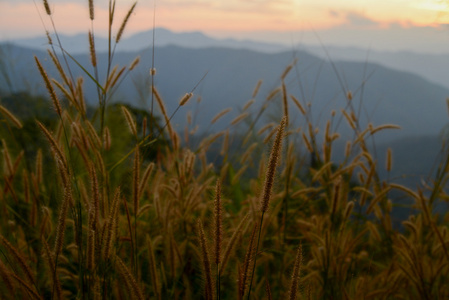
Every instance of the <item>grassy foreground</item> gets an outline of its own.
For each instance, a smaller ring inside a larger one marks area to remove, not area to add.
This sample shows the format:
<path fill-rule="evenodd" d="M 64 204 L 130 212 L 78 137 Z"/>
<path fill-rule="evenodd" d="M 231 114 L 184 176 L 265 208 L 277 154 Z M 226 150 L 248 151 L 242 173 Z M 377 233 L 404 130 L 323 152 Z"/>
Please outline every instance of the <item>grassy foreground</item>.
<path fill-rule="evenodd" d="M 135 4 L 131 8 L 112 39 L 116 0 L 109 1 L 109 55 L 105 82 L 101 82 L 97 65 L 93 29 L 89 33 L 91 66 L 80 66 L 85 70 L 86 78 L 73 78 L 66 62 L 72 59 L 68 53 L 56 51 L 63 46 L 49 38 L 49 56 L 59 73 L 59 79 L 50 78 L 36 57 L 36 65 L 48 90 L 57 117 L 55 121 L 32 120 L 42 143 L 27 144 L 25 122 L 1 105 L 2 147 L 0 194 L 0 293 L 1 299 L 449 299 L 449 214 L 439 215 L 434 212 L 435 204 L 449 199 L 446 189 L 449 165 L 449 155 L 444 156 L 432 181 L 425 186 L 414 190 L 378 178 L 379 168 L 392 169 L 392 152 L 388 152 L 387 166 L 379 166 L 368 146 L 368 140 L 383 130 L 396 129 L 395 125 L 361 128 L 357 112 L 352 109 L 352 95 L 348 91 L 346 109 L 332 114 L 323 133 L 315 127 L 310 116 L 311 107 L 288 92 L 284 81 L 295 64 L 288 66 L 280 77 L 281 86 L 267 96 L 260 110 L 251 112 L 252 99 L 243 109 L 242 114 L 232 121 L 229 128 L 193 143 L 195 132 L 188 127 L 181 135 L 171 127 L 169 115 L 155 85 L 150 85 L 152 107 L 145 111 L 109 105 L 110 97 L 122 80 L 139 62 L 138 58 L 128 66 L 112 68 L 115 45 L 119 42 Z M 413 203 L 417 213 L 404 220 L 400 230 L 394 227 L 391 216 L 394 204 L 391 196 L 399 193 Z M 344 120 L 353 130 L 355 136 L 346 143 L 345 160 L 332 162 L 333 145 L 341 137 L 335 130 L 338 119 Z M 258 128 L 253 126 L 270 101 L 279 101 L 282 112 L 277 121 Z M 95 112 L 89 113 L 83 94 L 84 79 L 97 84 L 98 106 Z M 288 121 L 291 114 L 300 114 L 307 125 L 297 129 Z M 249 124 L 246 134 L 237 137 L 232 131 L 243 120 Z M 189 91 L 179 102 L 179 109 L 195 95 Z M 89 16 L 94 21 L 94 2 L 89 0 Z M 52 21 L 52 14 L 48 2 L 44 1 L 44 9 Z M 160 120 L 153 115 L 153 102 L 160 110 Z M 209 153 L 220 156 L 220 160 L 211 161 Z M 214 122 L 228 112 L 224 111 L 210 121 Z M 154 66 L 150 71 L 151 78 L 157 76 Z M 253 93 L 253 99 L 257 96 L 260 82 Z"/>

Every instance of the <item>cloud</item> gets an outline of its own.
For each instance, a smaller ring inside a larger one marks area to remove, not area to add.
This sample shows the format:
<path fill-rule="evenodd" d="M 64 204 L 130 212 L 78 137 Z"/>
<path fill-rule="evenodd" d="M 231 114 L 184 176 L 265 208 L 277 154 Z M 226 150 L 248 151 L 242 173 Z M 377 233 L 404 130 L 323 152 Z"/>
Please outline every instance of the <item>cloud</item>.
<path fill-rule="evenodd" d="M 338 18 L 340 17 L 340 13 L 336 10 L 331 9 L 328 13 L 330 17 L 334 18 Z"/>
<path fill-rule="evenodd" d="M 372 19 L 362 14 L 355 12 L 350 12 L 346 13 L 345 18 L 347 22 L 348 25 L 358 27 L 372 27 L 378 25 L 379 23 Z"/>
<path fill-rule="evenodd" d="M 378 27 L 380 23 L 373 19 L 365 15 L 365 14 L 354 11 L 341 10 L 335 9 L 331 9 L 327 11 L 327 15 L 332 19 L 340 23 L 341 24 L 334 27 L 343 28 L 369 28 Z"/>

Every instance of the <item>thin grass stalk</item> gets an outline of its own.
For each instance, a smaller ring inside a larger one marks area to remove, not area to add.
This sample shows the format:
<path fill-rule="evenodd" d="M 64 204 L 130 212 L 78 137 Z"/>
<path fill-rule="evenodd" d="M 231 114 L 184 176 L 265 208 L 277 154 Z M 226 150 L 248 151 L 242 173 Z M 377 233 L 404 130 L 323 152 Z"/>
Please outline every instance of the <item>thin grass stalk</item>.
<path fill-rule="evenodd" d="M 11 273 L 6 267 L 2 261 L 0 259 L 0 276 L 2 279 L 4 284 L 8 290 L 10 294 L 11 295 L 16 295 L 15 290 L 11 280 Z"/>
<path fill-rule="evenodd" d="M 159 282 L 158 277 L 157 271 L 156 260 L 154 254 L 153 246 L 151 240 L 149 236 L 147 236 L 148 251 L 149 259 L 149 265 L 151 280 L 153 286 L 153 290 L 156 299 L 161 299 Z"/>
<path fill-rule="evenodd" d="M 128 268 L 122 260 L 117 256 L 115 258 L 119 273 L 120 273 L 125 280 L 126 285 L 127 285 L 129 290 L 131 293 L 131 298 L 134 299 L 144 300 L 145 298 L 135 278 L 131 273 Z"/>
<path fill-rule="evenodd" d="M 17 280 L 20 285 L 25 288 L 26 292 L 34 299 L 43 299 L 36 290 L 32 288 L 29 284 L 16 275 L 17 274 L 12 273 L 12 277 Z"/>
<path fill-rule="evenodd" d="M 291 283 L 289 293 L 289 300 L 296 300 L 297 298 L 297 291 L 300 274 L 301 267 L 302 261 L 302 246 L 298 247 L 296 258 L 294 263 L 294 267 L 292 275 Z"/>
<path fill-rule="evenodd" d="M 266 292 L 267 298 L 268 300 L 272 300 L 273 299 L 272 296 L 271 287 L 268 280 L 266 280 Z"/>
<path fill-rule="evenodd" d="M 288 127 L 289 122 L 289 118 L 288 101 L 288 96 L 286 86 L 284 81 L 283 79 L 281 84 L 282 92 L 282 97 L 283 105 L 284 115 L 286 118 L 286 127 Z"/>
<path fill-rule="evenodd" d="M 233 234 L 228 242 L 227 246 L 224 252 L 221 266 L 221 270 L 224 271 L 227 264 L 227 262 L 239 236 L 241 235 L 243 226 L 249 217 L 248 213 L 241 221 L 235 230 Z"/>
<path fill-rule="evenodd" d="M 252 94 L 252 98 L 255 98 L 257 95 L 259 91 L 263 81 L 261 80 L 259 80 L 256 85 L 254 89 Z"/>
<path fill-rule="evenodd" d="M 109 218 L 108 218 L 106 226 L 106 230 L 104 240 L 104 256 L 105 260 L 109 260 L 111 256 L 112 247 L 114 231 L 116 222 L 116 218 L 118 209 L 118 204 L 120 197 L 120 188 L 117 188 L 115 192 L 114 198 L 110 212 Z"/>
<path fill-rule="evenodd" d="M 46 72 L 42 66 L 39 60 L 36 56 L 34 56 L 35 60 L 36 63 L 42 78 L 43 78 L 47 89 L 49 93 L 55 109 L 57 113 L 61 118 L 62 115 L 62 110 L 59 99 L 58 98 L 49 78 Z"/>
<path fill-rule="evenodd" d="M 132 236 L 134 236 L 131 223 L 131 219 L 129 211 L 127 202 L 125 198 L 123 198 L 123 201 L 125 209 L 127 220 L 128 227 L 128 231 L 130 236 L 131 242 L 131 260 L 134 264 L 135 247 L 134 242 L 135 244 L 135 238 Z"/>
<path fill-rule="evenodd" d="M 257 232 L 257 229 L 259 224 L 255 223 L 251 234 L 250 239 L 248 246 L 247 253 L 246 251 L 244 262 L 239 275 L 239 299 L 243 299 L 244 296 L 246 291 L 247 284 L 249 273 L 250 271 L 251 273 L 251 262 L 256 259 L 255 258 L 257 254 L 257 251 L 254 246 L 255 237 Z M 250 293 L 250 289 L 248 295 L 249 298 Z M 251 289 L 251 284 L 250 287 Z"/>
<path fill-rule="evenodd" d="M 1 235 L 0 236 L 0 240 L 1 242 L 12 256 L 17 262 L 29 281 L 33 284 L 35 284 L 35 280 L 33 275 L 31 269 L 26 262 L 25 259 L 15 247 L 11 244 Z"/>
<path fill-rule="evenodd" d="M 152 172 L 154 168 L 154 164 L 153 162 L 149 164 L 145 170 L 142 176 L 142 178 L 139 185 L 139 196 L 138 198 L 142 197 L 142 195 L 144 191 L 149 179 Z"/>
<path fill-rule="evenodd" d="M 226 109 L 225 109 L 221 111 L 216 115 L 212 118 L 211 123 L 212 124 L 213 124 L 218 121 L 221 117 L 228 113 L 232 110 L 232 108 L 228 108 Z"/>
<path fill-rule="evenodd" d="M 206 300 L 213 299 L 212 279 L 211 270 L 211 266 L 209 258 L 209 254 L 207 244 L 203 227 L 201 220 L 198 220 L 197 227 L 198 225 L 198 231 L 201 249 L 202 255 L 202 259 L 204 271 L 205 281 L 206 281 L 205 286 L 205 296 Z"/>
<path fill-rule="evenodd" d="M 268 164 L 264 186 L 264 188 L 260 203 L 261 211 L 261 215 L 257 242 L 256 247 L 254 262 L 249 288 L 248 296 L 248 300 L 250 299 L 251 290 L 257 259 L 257 255 L 263 223 L 264 214 L 268 211 L 270 201 L 274 182 L 276 168 L 280 157 L 285 125 L 286 127 L 287 118 L 288 117 L 284 116 L 281 121 L 280 125 L 278 127 L 277 133 L 272 148 Z"/>
<path fill-rule="evenodd" d="M 120 27 L 115 40 L 115 41 L 117 45 L 120 41 L 125 28 L 128 22 L 130 17 L 134 10 L 136 5 L 137 5 L 137 2 L 134 2 L 130 9 L 129 9 L 127 14 L 124 19 Z"/>
<path fill-rule="evenodd" d="M 134 256 L 135 260 L 135 267 L 134 272 L 135 270 L 135 275 L 137 278 L 138 267 L 138 263 L 137 242 L 138 238 L 137 237 L 137 216 L 139 209 L 139 199 L 140 191 L 139 193 L 140 169 L 140 161 L 139 148 L 140 147 L 136 146 L 134 159 L 133 170 L 133 197 L 134 219 L 134 235 L 136 244 L 135 247 L 135 251 L 136 251 Z"/>
<path fill-rule="evenodd" d="M 15 126 L 19 128 L 19 129 L 23 127 L 23 126 L 19 119 L 14 116 L 11 112 L 4 107 L 5 106 L 0 105 L 0 113 L 2 114 L 12 122 Z"/>
<path fill-rule="evenodd" d="M 222 209 L 221 192 L 221 184 L 218 178 L 216 185 L 216 194 L 214 204 L 214 212 L 215 230 L 214 239 L 215 243 L 214 252 L 216 268 L 216 289 L 217 299 L 220 300 L 220 275 L 221 271 L 220 269 L 221 257 L 222 237 L 223 233 L 222 224 L 222 213 L 223 207 Z"/>
<path fill-rule="evenodd" d="M 96 231 L 99 224 L 100 201 L 99 184 L 97 176 L 94 165 L 92 163 L 90 171 L 91 180 L 92 194 L 92 202 L 90 206 L 91 213 L 90 215 L 92 216 L 89 225 L 92 229 L 92 230 Z"/>
<path fill-rule="evenodd" d="M 42 239 L 43 246 L 44 252 L 45 250 L 45 255 L 47 259 L 48 265 L 50 269 L 52 276 L 53 282 L 52 297 L 56 289 L 56 294 L 58 299 L 61 299 L 62 291 L 61 285 L 57 274 L 56 266 L 54 263 L 54 258 L 51 252 L 48 244 L 45 238 Z"/>

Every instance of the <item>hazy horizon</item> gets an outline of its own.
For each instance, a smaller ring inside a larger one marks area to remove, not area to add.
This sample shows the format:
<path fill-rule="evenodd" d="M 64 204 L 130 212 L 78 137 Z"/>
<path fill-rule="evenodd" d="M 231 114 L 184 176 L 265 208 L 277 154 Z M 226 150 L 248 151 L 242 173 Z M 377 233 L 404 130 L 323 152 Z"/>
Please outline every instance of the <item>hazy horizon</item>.
<path fill-rule="evenodd" d="M 218 1 L 186 0 L 139 2 L 125 32 L 128 37 L 136 33 L 149 30 L 153 27 L 153 15 L 155 27 L 166 28 L 177 33 L 199 31 L 213 38 L 222 39 L 230 38 L 240 40 L 249 40 L 293 46 L 298 44 L 311 45 L 323 44 L 329 46 L 352 47 L 384 51 L 407 51 L 425 53 L 449 53 L 449 1 L 433 0 L 407 1 L 400 0 L 390 1 L 363 1 L 347 0 L 335 2 L 326 0 L 319 3 L 307 0 L 232 0 L 225 3 Z M 44 35 L 46 29 L 51 32 L 51 23 L 43 8 L 42 1 L 20 0 L 0 0 L 0 41 L 7 41 Z M 79 2 L 71 0 L 49 0 L 55 25 L 59 33 L 71 35 L 79 33 L 85 33 L 93 26 L 96 36 L 106 36 L 108 0 L 95 0 L 95 19 L 92 25 L 89 19 L 88 1 Z M 123 18 L 133 1 L 127 0 L 118 0 L 117 5 L 117 17 L 114 23 L 114 30 L 117 31 Z"/>

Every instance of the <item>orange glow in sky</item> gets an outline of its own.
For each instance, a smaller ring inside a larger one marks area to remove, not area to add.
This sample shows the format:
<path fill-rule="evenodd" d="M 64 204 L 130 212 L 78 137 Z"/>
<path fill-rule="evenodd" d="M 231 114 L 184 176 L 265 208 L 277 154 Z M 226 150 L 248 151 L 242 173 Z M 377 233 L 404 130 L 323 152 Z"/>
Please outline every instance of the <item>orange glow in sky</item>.
<path fill-rule="evenodd" d="M 274 31 L 320 30 L 336 27 L 359 28 L 387 28 L 393 24 L 401 26 L 437 26 L 441 24 L 449 23 L 449 0 L 323 0 L 319 1 L 309 0 L 157 0 L 147 0 L 139 2 L 127 29 L 128 33 L 151 29 L 153 22 L 154 4 L 156 8 L 156 27 L 163 27 L 176 31 L 189 31 L 196 30 L 217 35 L 231 36 L 240 32 L 261 31 L 267 30 Z M 36 5 L 30 0 L 0 0 L 0 40 L 33 36 L 44 33 L 44 26 L 38 14 L 40 14 L 47 29 L 51 29 L 51 24 L 40 0 L 36 0 Z M 58 30 L 65 33 L 74 33 L 85 32 L 89 25 L 87 1 L 63 0 L 48 0 L 53 13 L 54 20 Z M 105 34 L 107 30 L 107 18 L 108 0 L 96 0 L 94 27 L 97 33 Z M 119 27 L 122 19 L 133 0 L 117 0 L 117 16 L 114 28 Z"/>

